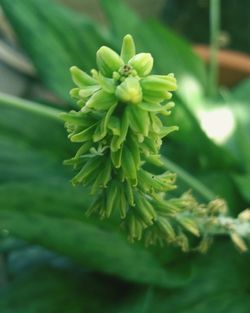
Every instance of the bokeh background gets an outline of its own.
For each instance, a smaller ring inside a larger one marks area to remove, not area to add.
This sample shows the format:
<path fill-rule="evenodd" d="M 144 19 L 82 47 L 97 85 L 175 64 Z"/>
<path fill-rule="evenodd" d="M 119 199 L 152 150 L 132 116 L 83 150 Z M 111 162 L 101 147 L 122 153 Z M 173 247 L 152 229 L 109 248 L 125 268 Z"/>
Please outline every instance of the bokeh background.
<path fill-rule="evenodd" d="M 103 43 L 117 50 L 125 34 L 130 33 L 134 36 L 138 51 L 150 51 L 155 59 L 154 73 L 175 73 L 179 87 L 174 98 L 177 105 L 168 123 L 172 125 L 179 125 L 180 131 L 170 136 L 163 145 L 162 154 L 167 158 L 169 169 L 177 172 L 179 189 L 172 196 L 179 195 L 184 191 L 192 190 L 198 200 L 205 203 L 215 197 L 223 197 L 227 202 L 230 216 L 235 216 L 250 205 L 250 39 L 250 0 L 90 0 L 0 0 L 0 250 L 0 313 L 69 313 L 94 312 L 145 313 L 149 312 L 204 313 L 248 313 L 250 309 L 250 288 L 249 251 L 241 255 L 226 236 L 217 237 L 206 256 L 193 251 L 185 253 L 171 247 L 145 247 L 143 243 L 129 244 L 114 217 L 109 221 L 100 221 L 95 218 L 86 218 L 84 213 L 91 200 L 87 192 L 80 188 L 73 188 L 70 184 L 71 170 L 62 165 L 63 160 L 72 155 L 74 149 L 68 141 L 63 124 L 57 116 L 60 111 L 67 111 L 75 107 L 68 94 L 73 85 L 68 70 L 70 66 L 76 65 L 87 71 L 95 66 L 95 52 Z"/>

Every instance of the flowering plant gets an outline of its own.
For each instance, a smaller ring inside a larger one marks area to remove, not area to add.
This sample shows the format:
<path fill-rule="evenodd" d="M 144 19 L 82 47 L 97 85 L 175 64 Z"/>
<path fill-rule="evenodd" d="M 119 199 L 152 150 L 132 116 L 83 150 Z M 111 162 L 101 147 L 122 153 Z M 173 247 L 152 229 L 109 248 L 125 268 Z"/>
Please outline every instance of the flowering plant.
<path fill-rule="evenodd" d="M 206 250 L 211 240 L 210 228 L 219 221 L 215 217 L 226 212 L 226 203 L 221 199 L 212 200 L 208 205 L 202 205 L 197 202 L 190 192 L 186 192 L 179 198 L 168 198 L 166 193 L 176 188 L 175 183 L 176 174 L 168 171 L 155 173 L 150 165 L 162 167 L 160 152 L 162 139 L 179 128 L 175 126 L 170 126 L 160 117 L 170 115 L 175 102 L 171 101 L 173 91 L 177 89 L 176 80 L 174 74 L 162 75 L 151 75 L 153 64 L 153 58 L 150 53 L 136 53 L 134 41 L 131 35 L 125 35 L 123 42 L 120 55 L 104 45 L 98 50 L 96 59 L 98 70 L 93 69 L 89 75 L 75 66 L 71 68 L 72 78 L 77 87 L 71 90 L 70 94 L 76 100 L 79 110 L 61 114 L 68 130 L 70 140 L 80 145 L 74 157 L 64 163 L 72 166 L 79 171 L 72 180 L 73 185 L 83 185 L 90 188 L 90 192 L 93 197 L 93 203 L 87 211 L 87 215 L 98 214 L 102 219 L 107 218 L 119 211 L 122 225 L 131 241 L 144 239 L 146 244 L 169 243 L 180 246 L 184 251 L 189 250 L 189 241 L 187 233 L 202 238 L 198 247 L 202 251 Z M 233 239 L 245 250 L 245 244 L 232 228 Z"/>

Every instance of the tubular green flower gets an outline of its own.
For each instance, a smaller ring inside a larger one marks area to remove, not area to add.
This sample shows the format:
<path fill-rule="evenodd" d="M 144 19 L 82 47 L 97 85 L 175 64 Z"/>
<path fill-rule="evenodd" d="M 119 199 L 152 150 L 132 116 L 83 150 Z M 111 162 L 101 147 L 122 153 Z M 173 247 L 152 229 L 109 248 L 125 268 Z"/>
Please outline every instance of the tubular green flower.
<path fill-rule="evenodd" d="M 141 80 L 141 84 L 143 89 L 146 90 L 152 90 L 160 92 L 169 91 L 167 92 L 174 91 L 178 88 L 177 87 L 175 78 L 171 75 L 162 76 L 158 75 L 151 75 Z"/>
<path fill-rule="evenodd" d="M 83 71 L 78 68 L 79 67 L 73 66 L 70 69 L 71 74 L 73 82 L 80 88 L 83 88 L 89 86 L 96 85 L 97 83 L 97 81 L 92 77 Z"/>
<path fill-rule="evenodd" d="M 162 101 L 171 99 L 172 96 L 171 91 L 175 91 L 177 88 L 176 82 L 175 78 L 171 75 L 151 75 L 149 76 L 144 78 L 140 80 L 140 83 L 142 88 L 143 94 L 143 98 L 146 102 L 153 103 L 157 103 L 162 102 Z"/>
<path fill-rule="evenodd" d="M 103 75 L 108 77 L 112 77 L 113 73 L 114 72 L 119 70 L 119 69 L 124 63 L 121 58 L 116 52 L 109 48 L 105 46 L 102 46 L 97 52 L 97 58 L 96 56 L 97 64 L 98 68 Z"/>
<path fill-rule="evenodd" d="M 74 156 L 64 163 L 73 166 L 77 172 L 71 182 L 75 185 L 88 186 L 94 201 L 85 214 L 98 214 L 101 219 L 108 218 L 112 215 L 116 216 L 115 211 L 119 211 L 123 227 L 131 241 L 144 239 L 146 244 L 167 243 L 181 247 L 185 252 L 190 245 L 186 233 L 202 238 L 198 249 L 203 252 L 209 244 L 207 229 L 213 229 L 215 217 L 223 225 L 219 217 L 224 213 L 226 207 L 223 201 L 218 199 L 211 202 L 206 206 L 199 204 L 190 193 L 185 193 L 181 197 L 167 199 L 168 192 L 176 188 L 175 181 L 175 173 L 165 172 L 159 168 L 156 174 L 147 163 L 151 163 L 155 166 L 162 166 L 160 155 L 160 150 L 163 138 L 173 131 L 178 130 L 177 126 L 168 125 L 165 118 L 161 120 L 161 115 L 169 116 L 174 105 L 173 101 L 168 102 L 177 87 L 175 78 L 173 74 L 163 75 L 149 75 L 153 66 L 153 59 L 150 53 L 136 53 L 135 45 L 131 34 L 124 37 L 120 55 L 108 47 L 103 46 L 97 52 L 97 63 L 98 71 L 93 69 L 89 75 L 73 65 L 70 70 L 73 80 L 77 87 L 72 89 L 70 94 L 80 107 L 79 111 L 72 111 L 66 114 L 62 114 L 71 141 L 80 144 Z M 236 231 L 237 224 L 234 229 L 230 230 L 230 234 L 234 242 L 243 249 L 243 244 Z M 202 217 L 206 224 L 200 222 Z"/>
<path fill-rule="evenodd" d="M 118 99 L 122 102 L 134 104 L 137 104 L 141 102 L 142 100 L 142 92 L 141 87 L 138 80 L 137 79 L 132 77 L 128 77 L 116 88 L 116 92 L 115 93 Z"/>
<path fill-rule="evenodd" d="M 117 103 L 117 100 L 114 94 L 112 94 L 108 93 L 103 90 L 98 90 L 100 91 L 95 92 L 91 97 L 86 103 L 86 108 L 90 109 L 92 108 L 98 111 L 104 111 L 108 109 L 112 106 Z"/>
<path fill-rule="evenodd" d="M 135 46 L 133 38 L 131 35 L 127 35 L 123 38 L 123 42 L 121 50 L 121 58 L 123 59 L 124 63 L 127 63 L 135 54 Z"/>
<path fill-rule="evenodd" d="M 138 54 L 137 54 L 132 58 L 129 60 L 128 64 L 132 66 L 132 68 L 136 70 L 137 74 L 140 76 L 146 76 L 152 71 L 153 65 L 153 59 L 150 53 L 140 53 Z"/>

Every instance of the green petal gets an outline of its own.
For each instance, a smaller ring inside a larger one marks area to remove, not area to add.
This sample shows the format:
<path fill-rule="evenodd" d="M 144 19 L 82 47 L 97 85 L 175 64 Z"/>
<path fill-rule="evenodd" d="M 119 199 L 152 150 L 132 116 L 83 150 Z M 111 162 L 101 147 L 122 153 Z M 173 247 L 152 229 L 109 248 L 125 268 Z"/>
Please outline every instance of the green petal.
<path fill-rule="evenodd" d="M 132 36 L 128 34 L 123 38 L 123 42 L 121 52 L 121 56 L 125 64 L 127 64 L 130 59 L 135 55 L 135 44 Z"/>

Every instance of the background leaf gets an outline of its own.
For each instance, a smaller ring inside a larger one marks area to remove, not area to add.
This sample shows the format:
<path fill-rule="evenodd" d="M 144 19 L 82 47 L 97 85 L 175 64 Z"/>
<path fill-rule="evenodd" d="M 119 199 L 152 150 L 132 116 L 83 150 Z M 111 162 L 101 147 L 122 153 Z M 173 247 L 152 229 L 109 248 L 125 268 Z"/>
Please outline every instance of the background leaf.
<path fill-rule="evenodd" d="M 30 57 L 43 83 L 65 100 L 69 101 L 70 99 L 68 94 L 73 85 L 69 73 L 69 69 L 73 64 L 89 71 L 95 64 L 95 54 L 98 48 L 106 42 L 105 37 L 98 26 L 86 17 L 78 13 L 69 10 L 51 0 L 25 0 L 21 1 L 15 0 L 11 1 L 5 0 L 0 0 L 3 9 L 14 29 L 22 46 Z"/>
<path fill-rule="evenodd" d="M 234 180 L 242 195 L 247 202 L 248 206 L 250 203 L 250 151 L 249 146 L 250 124 L 249 110 L 250 104 L 250 80 L 248 79 L 236 87 L 232 92 L 230 100 L 232 107 L 234 113 L 236 118 L 236 128 L 234 133 L 233 142 L 235 149 L 235 153 L 237 153 L 238 157 L 241 161 L 242 167 L 241 173 L 236 174 L 233 176 Z"/>
<path fill-rule="evenodd" d="M 23 275 L 8 287 L 1 291 L 0 302 L 0 308 L 1 312 L 21 313 L 32 312 L 63 312 L 71 313 L 82 312 L 83 304 L 80 303 L 79 290 L 73 280 L 58 271 L 48 270 L 41 270 L 38 272 L 31 271 L 28 273 Z"/>
<path fill-rule="evenodd" d="M 45 247 L 67 256 L 81 264 L 90 268 L 128 280 L 139 283 L 144 283 L 156 285 L 164 287 L 175 287 L 187 282 L 188 274 L 168 270 L 163 268 L 150 252 L 142 247 L 130 245 L 121 235 L 111 231 L 100 228 L 85 221 L 76 221 L 76 220 L 42 216 L 41 214 L 32 214 L 28 213 L 24 214 L 17 212 L 4 209 L 0 211 L 1 220 L 0 225 L 2 229 L 6 229 L 11 235 L 33 243 L 40 244 Z"/>
<path fill-rule="evenodd" d="M 96 277 L 91 277 L 82 272 L 71 271 L 67 271 L 50 267 L 35 268 L 31 269 L 22 274 L 5 288 L 0 291 L 0 310 L 4 313 L 25 313 L 30 312 L 41 313 L 45 312 L 50 313 L 62 313 L 101 312 L 108 312 L 112 306 L 112 297 L 118 298 L 119 294 L 104 284 L 101 280 L 97 281 Z M 92 301 L 93 296 L 97 297 L 99 301 Z"/>
<path fill-rule="evenodd" d="M 249 293 L 249 269 L 248 265 L 249 261 L 249 254 L 244 256 L 240 255 L 231 246 L 229 247 L 225 242 L 215 245 L 209 255 L 201 256 L 196 259 L 196 275 L 192 282 L 186 287 L 167 294 L 163 291 L 155 288 L 150 290 L 148 289 L 139 291 L 137 299 L 131 295 L 131 301 L 127 301 L 123 308 L 118 313 L 132 313 L 141 312 L 146 313 L 154 311 L 163 313 L 169 310 L 178 313 L 210 313 L 212 311 L 216 313 L 222 313 L 226 312 L 233 313 L 247 313 L 250 305 L 248 293 Z M 143 306 L 143 302 L 145 305 L 144 309 L 140 310 Z"/>

